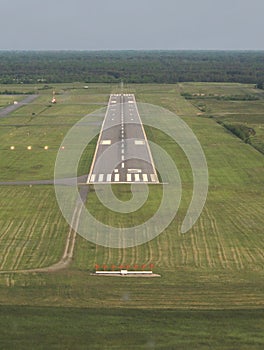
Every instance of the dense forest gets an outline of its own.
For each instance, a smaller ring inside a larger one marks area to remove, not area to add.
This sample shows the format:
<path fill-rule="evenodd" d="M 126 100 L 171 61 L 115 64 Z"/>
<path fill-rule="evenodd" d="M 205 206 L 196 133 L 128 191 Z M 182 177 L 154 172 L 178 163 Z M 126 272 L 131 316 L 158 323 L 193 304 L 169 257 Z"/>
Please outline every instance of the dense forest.
<path fill-rule="evenodd" d="M 0 83 L 4 84 L 17 83 L 55 83 L 80 81 L 89 83 L 94 82 L 118 82 L 123 81 L 127 83 L 157 83 L 198 82 L 229 82 L 252 83 L 257 84 L 259 88 L 263 88 L 264 76 L 264 51 L 258 51 L 91 51 L 0 51 Z"/>

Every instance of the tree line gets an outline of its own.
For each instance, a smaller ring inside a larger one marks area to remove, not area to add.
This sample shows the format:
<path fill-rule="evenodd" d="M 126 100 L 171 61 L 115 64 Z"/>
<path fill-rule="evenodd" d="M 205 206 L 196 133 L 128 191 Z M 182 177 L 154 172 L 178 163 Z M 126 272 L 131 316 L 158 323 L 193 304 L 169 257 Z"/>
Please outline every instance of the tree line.
<path fill-rule="evenodd" d="M 123 81 L 125 83 L 166 83 L 189 82 L 227 82 L 250 83 L 256 84 L 258 88 L 263 88 L 264 78 L 264 51 L 258 51 L 91 51 L 0 51 L 0 84 L 25 83 L 62 83 L 82 81 L 88 83 L 96 82 L 101 83 L 115 83 Z"/>

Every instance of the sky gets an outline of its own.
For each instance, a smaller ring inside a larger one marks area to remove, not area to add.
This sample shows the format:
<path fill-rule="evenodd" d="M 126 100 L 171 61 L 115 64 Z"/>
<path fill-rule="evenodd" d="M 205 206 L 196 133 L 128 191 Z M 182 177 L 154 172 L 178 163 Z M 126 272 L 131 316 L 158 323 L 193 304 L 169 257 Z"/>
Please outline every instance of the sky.
<path fill-rule="evenodd" d="M 187 50 L 264 50 L 264 28 L 263 24 L 264 6 L 264 0 L 122 0 L 0 0 L 0 50 Z"/>

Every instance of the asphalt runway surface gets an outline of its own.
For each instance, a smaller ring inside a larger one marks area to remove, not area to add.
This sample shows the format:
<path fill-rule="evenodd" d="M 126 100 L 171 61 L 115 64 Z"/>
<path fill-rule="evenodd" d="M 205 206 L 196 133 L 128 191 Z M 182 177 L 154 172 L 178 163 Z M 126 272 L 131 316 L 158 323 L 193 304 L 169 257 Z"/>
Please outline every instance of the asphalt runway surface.
<path fill-rule="evenodd" d="M 159 183 L 151 152 L 142 123 L 135 98 L 134 94 L 112 94 L 110 97 L 104 121 L 102 126 L 93 160 L 87 181 L 88 184 L 105 183 Z"/>
<path fill-rule="evenodd" d="M 24 99 L 16 104 L 13 104 L 6 107 L 2 109 L 0 109 L 0 118 L 8 116 L 8 114 L 12 113 L 12 112 L 21 107 L 24 105 L 28 104 L 34 101 L 38 96 L 39 95 L 31 95 L 29 96 L 28 96 Z"/>

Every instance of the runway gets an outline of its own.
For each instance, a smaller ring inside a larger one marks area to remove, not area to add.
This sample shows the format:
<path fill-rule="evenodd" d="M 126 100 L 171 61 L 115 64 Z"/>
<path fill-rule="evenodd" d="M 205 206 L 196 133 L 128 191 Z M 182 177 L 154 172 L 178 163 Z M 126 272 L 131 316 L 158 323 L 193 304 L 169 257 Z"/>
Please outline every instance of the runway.
<path fill-rule="evenodd" d="M 154 163 L 149 145 L 139 113 L 134 94 L 112 94 L 110 97 L 105 117 L 98 140 L 96 149 L 87 181 L 88 184 L 103 183 L 159 183 Z"/>
<path fill-rule="evenodd" d="M 2 117 L 6 117 L 6 116 L 22 106 L 23 106 L 32 102 L 39 96 L 37 95 L 29 95 L 21 101 L 16 104 L 13 104 L 6 107 L 0 110 L 0 118 Z"/>

